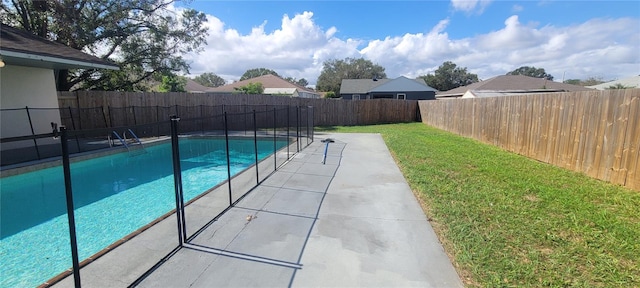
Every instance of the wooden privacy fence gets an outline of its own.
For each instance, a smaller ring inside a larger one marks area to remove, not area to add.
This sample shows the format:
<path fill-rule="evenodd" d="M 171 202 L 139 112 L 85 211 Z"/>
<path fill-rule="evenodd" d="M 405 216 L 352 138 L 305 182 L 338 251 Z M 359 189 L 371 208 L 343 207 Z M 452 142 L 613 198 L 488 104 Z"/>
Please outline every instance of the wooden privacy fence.
<path fill-rule="evenodd" d="M 138 106 L 146 107 L 193 106 L 210 106 L 229 105 L 310 106 L 314 106 L 314 123 L 318 126 L 343 126 L 411 122 L 418 121 L 419 118 L 417 100 L 374 99 L 357 101 L 334 99 L 314 99 L 282 96 L 237 94 L 201 93 L 192 93 L 124 92 L 100 91 L 77 91 L 75 92 L 58 92 L 59 108 L 90 108 L 107 110 L 111 107 L 120 108 Z M 95 113 L 95 117 L 100 117 L 104 114 L 108 117 L 107 112 L 101 114 Z M 105 122 L 104 119 L 96 119 L 96 122 Z M 181 117 L 188 117 L 188 115 L 181 115 Z M 139 119 L 144 123 L 146 119 Z"/>
<path fill-rule="evenodd" d="M 469 99 L 459 99 L 432 101 L 419 101 L 419 107 L 423 123 L 464 136 L 473 138 L 534 159 L 572 170 L 582 172 L 589 176 L 640 191 L 640 89 L 620 89 L 614 90 L 539 94 Z"/>

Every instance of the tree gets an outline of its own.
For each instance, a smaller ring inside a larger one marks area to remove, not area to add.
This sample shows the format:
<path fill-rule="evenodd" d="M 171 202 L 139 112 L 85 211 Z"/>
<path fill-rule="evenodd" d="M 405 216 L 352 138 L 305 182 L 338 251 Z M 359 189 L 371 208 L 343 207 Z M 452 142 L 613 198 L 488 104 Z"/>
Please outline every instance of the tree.
<path fill-rule="evenodd" d="M 162 92 L 186 92 L 186 85 L 187 81 L 186 77 L 178 76 L 174 74 L 169 74 L 167 75 L 163 75 L 162 78 L 162 83 L 160 84 L 159 91 Z"/>
<path fill-rule="evenodd" d="M 347 58 L 343 60 L 332 59 L 325 61 L 323 64 L 323 69 L 317 81 L 316 90 L 321 91 L 332 91 L 339 96 L 342 79 L 363 79 L 386 78 L 385 68 L 370 61 L 363 58 L 356 59 L 352 58 Z"/>
<path fill-rule="evenodd" d="M 302 78 L 298 80 L 295 79 L 297 78 L 290 77 L 286 77 L 285 80 L 291 83 L 295 84 L 299 86 L 305 87 L 309 84 L 307 80 L 304 78 Z"/>
<path fill-rule="evenodd" d="M 324 97 L 327 98 L 338 98 L 334 92 L 333 91 L 329 91 L 325 93 Z"/>
<path fill-rule="evenodd" d="M 526 66 L 522 66 L 512 71 L 507 73 L 506 75 L 521 75 L 533 77 L 538 78 L 543 78 L 551 81 L 555 78 L 551 75 L 546 73 L 544 69 L 543 68 L 539 68 Z"/>
<path fill-rule="evenodd" d="M 433 74 L 429 74 L 419 77 L 424 79 L 427 85 L 440 91 L 447 91 L 459 87 L 468 85 L 479 81 L 476 74 L 468 73 L 466 68 L 457 67 L 457 65 L 450 61 L 446 61 L 435 70 Z"/>
<path fill-rule="evenodd" d="M 308 81 L 304 78 L 302 78 L 298 80 L 297 79 L 296 84 L 300 86 L 305 87 L 309 85 Z"/>
<path fill-rule="evenodd" d="M 264 68 L 254 68 L 248 70 L 241 76 L 240 81 L 246 80 L 265 75 L 271 74 L 279 77 L 279 75 L 274 71 L 270 69 Z"/>
<path fill-rule="evenodd" d="M 149 89 L 144 85 L 144 81 L 157 74 L 163 75 L 180 71 L 188 73 L 189 64 L 180 56 L 187 53 L 200 50 L 208 33 L 203 24 L 206 22 L 205 14 L 191 9 L 186 9 L 179 13 L 172 11 L 170 7 L 174 0 L 148 0 L 128 1 L 106 0 L 79 1 L 67 0 L 47 1 L 33 0 L 4 0 L 0 6 L 0 21 L 70 47 L 87 52 L 105 60 L 114 62 L 120 66 L 120 71 L 91 69 L 85 70 L 56 70 L 57 89 L 65 91 L 71 89 L 134 90 Z"/>
<path fill-rule="evenodd" d="M 233 88 L 237 91 L 239 91 L 243 94 L 263 94 L 264 90 L 264 88 L 261 82 L 252 82 L 244 86 Z"/>
<path fill-rule="evenodd" d="M 217 87 L 222 86 L 226 84 L 225 80 L 219 76 L 213 73 L 204 73 L 200 75 L 193 78 L 193 81 L 204 86 L 211 87 Z"/>
<path fill-rule="evenodd" d="M 576 85 L 581 85 L 581 81 L 582 82 L 580 79 L 568 79 L 563 82 L 563 83 L 567 84 Z"/>
<path fill-rule="evenodd" d="M 582 80 L 582 85 L 585 86 L 592 86 L 601 84 L 607 82 L 600 77 L 590 77 L 583 81 Z"/>

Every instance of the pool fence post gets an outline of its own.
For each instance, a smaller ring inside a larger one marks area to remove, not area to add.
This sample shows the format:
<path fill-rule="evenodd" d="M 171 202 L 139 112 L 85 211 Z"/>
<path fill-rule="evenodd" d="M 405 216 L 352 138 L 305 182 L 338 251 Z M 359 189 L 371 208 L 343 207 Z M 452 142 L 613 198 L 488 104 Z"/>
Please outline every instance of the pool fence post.
<path fill-rule="evenodd" d="M 297 152 L 300 152 L 300 106 L 296 106 L 296 144 Z"/>
<path fill-rule="evenodd" d="M 181 119 L 175 115 L 170 116 L 171 128 L 171 136 L 173 163 L 173 169 L 175 193 L 177 223 L 179 246 L 182 247 L 186 238 L 186 232 L 184 212 L 184 199 L 182 193 L 182 186 L 181 171 L 179 151 L 178 131 L 178 121 Z"/>
<path fill-rule="evenodd" d="M 107 121 L 107 117 L 104 108 L 104 106 L 100 106 L 100 109 L 102 113 L 103 119 L 103 120 L 105 127 L 109 127 L 109 125 Z M 82 119 L 81 114 L 82 108 L 78 107 L 79 123 L 79 128 L 82 129 Z"/>
<path fill-rule="evenodd" d="M 276 138 L 276 125 L 277 127 L 276 118 L 276 109 L 274 105 L 273 112 L 273 125 L 274 123 L 273 132 L 273 141 L 274 155 L 273 153 L 274 159 L 274 171 L 277 170 L 277 158 L 276 151 L 277 153 Z"/>
<path fill-rule="evenodd" d="M 245 135 L 247 135 L 247 125 L 248 127 L 247 122 L 247 107 L 248 109 L 247 105 L 243 105 L 244 124 L 243 129 L 245 131 Z"/>
<path fill-rule="evenodd" d="M 258 163 L 259 165 L 258 158 L 258 154 L 257 135 L 257 127 L 256 112 L 254 108 L 253 113 L 253 119 L 254 145 L 256 173 L 256 180 L 257 186 L 259 183 L 259 168 Z"/>
<path fill-rule="evenodd" d="M 289 153 L 290 139 L 290 107 L 292 106 L 287 106 L 287 159 L 291 158 L 290 157 Z"/>
<path fill-rule="evenodd" d="M 204 117 L 203 106 L 201 103 L 200 108 L 200 126 L 201 134 L 204 135 Z"/>
<path fill-rule="evenodd" d="M 113 117 L 110 106 L 107 106 L 107 109 L 109 117 L 109 127 L 112 128 L 113 126 Z"/>
<path fill-rule="evenodd" d="M 79 259 L 77 247 L 76 231 L 72 187 L 70 170 L 70 166 L 67 129 L 62 125 L 59 129 L 61 136 L 60 138 L 62 151 L 63 173 L 64 173 L 65 189 L 67 212 L 70 237 L 74 281 L 75 287 L 81 287 Z M 57 131 L 54 130 L 54 136 Z"/>
<path fill-rule="evenodd" d="M 134 125 L 137 125 L 136 108 L 135 110 L 136 106 L 131 106 L 132 110 Z"/>
<path fill-rule="evenodd" d="M 28 118 L 31 130 L 32 135 L 35 135 L 33 127 L 32 121 L 29 110 L 28 106 L 25 106 L 26 111 Z M 38 146 L 36 138 L 33 138 L 34 145 L 36 152 L 38 160 L 42 159 L 41 158 L 40 152 Z"/>
<path fill-rule="evenodd" d="M 73 114 L 72 109 L 69 105 L 68 108 L 68 109 L 71 120 L 71 122 L 73 130 L 76 130 L 75 122 L 73 118 Z M 77 133 L 75 136 L 76 144 L 78 148 L 78 151 L 81 152 L 80 145 Z"/>
<path fill-rule="evenodd" d="M 229 206 L 230 208 L 233 204 L 232 196 L 231 179 L 230 164 L 229 141 L 228 124 L 227 113 L 225 110 L 224 115 L 224 122 L 225 134 L 226 152 L 227 166 L 228 182 Z"/>
<path fill-rule="evenodd" d="M 315 115 L 315 111 L 313 106 L 309 106 L 311 113 L 311 142 L 314 142 L 314 133 L 315 121 L 314 117 Z"/>
<path fill-rule="evenodd" d="M 160 138 L 161 120 L 160 122 L 159 117 L 160 119 L 159 112 L 159 105 L 156 105 L 156 114 L 157 130 L 157 138 Z"/>
<path fill-rule="evenodd" d="M 306 137 L 307 147 L 309 144 L 309 121 L 310 111 L 309 106 L 307 106 L 306 113 Z"/>

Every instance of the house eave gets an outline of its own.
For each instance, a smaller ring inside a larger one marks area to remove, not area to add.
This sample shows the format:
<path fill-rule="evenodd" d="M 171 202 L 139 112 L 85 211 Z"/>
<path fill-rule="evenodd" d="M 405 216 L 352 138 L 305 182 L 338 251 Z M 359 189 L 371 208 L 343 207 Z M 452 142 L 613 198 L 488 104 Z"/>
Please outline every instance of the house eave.
<path fill-rule="evenodd" d="M 33 67 L 55 69 L 102 69 L 119 70 L 119 66 L 99 63 L 95 63 L 58 57 L 26 53 L 8 50 L 4 49 L 0 49 L 0 56 L 6 65 L 11 65 Z"/>

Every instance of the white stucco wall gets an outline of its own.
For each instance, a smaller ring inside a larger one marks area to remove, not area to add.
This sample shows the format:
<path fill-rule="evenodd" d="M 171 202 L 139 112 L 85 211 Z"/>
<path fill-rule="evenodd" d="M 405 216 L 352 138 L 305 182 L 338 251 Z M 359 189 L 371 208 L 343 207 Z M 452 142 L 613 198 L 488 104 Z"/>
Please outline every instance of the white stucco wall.
<path fill-rule="evenodd" d="M 55 109 L 48 110 L 30 109 L 33 108 L 58 108 L 58 103 L 53 70 L 49 69 L 8 65 L 0 69 L 0 106 L 3 110 L 1 114 L 0 123 L 0 137 L 4 138 L 18 136 L 31 135 L 31 130 L 26 112 L 24 108 L 28 106 L 35 134 L 48 133 L 52 131 L 50 122 L 61 123 L 59 110 Z M 6 143 L 2 145 L 2 150 L 10 148 L 33 145 L 33 141 L 26 141 L 24 142 Z M 45 144 L 53 141 L 45 139 L 37 141 L 40 144 Z M 15 109 L 17 108 L 22 110 L 10 111 L 4 109 Z"/>

